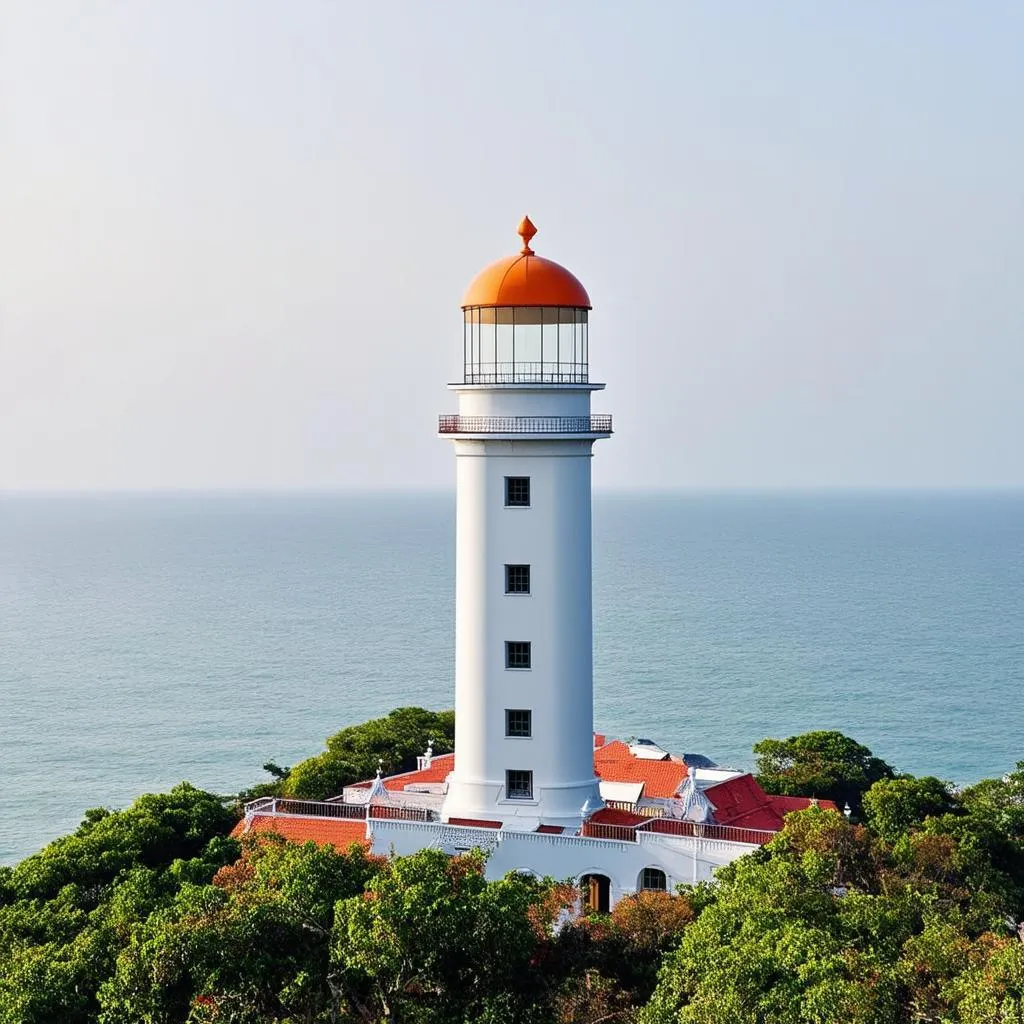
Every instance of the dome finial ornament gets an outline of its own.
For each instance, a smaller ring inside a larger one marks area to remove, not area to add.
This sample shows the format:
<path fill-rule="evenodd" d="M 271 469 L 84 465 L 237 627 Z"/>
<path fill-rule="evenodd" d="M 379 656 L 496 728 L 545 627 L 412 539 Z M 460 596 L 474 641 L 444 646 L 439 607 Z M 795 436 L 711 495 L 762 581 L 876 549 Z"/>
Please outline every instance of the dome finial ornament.
<path fill-rule="evenodd" d="M 537 233 L 537 229 L 528 216 L 524 216 L 519 225 L 517 231 L 523 242 L 522 255 L 534 255 L 534 252 L 530 246 L 530 242 Z"/>

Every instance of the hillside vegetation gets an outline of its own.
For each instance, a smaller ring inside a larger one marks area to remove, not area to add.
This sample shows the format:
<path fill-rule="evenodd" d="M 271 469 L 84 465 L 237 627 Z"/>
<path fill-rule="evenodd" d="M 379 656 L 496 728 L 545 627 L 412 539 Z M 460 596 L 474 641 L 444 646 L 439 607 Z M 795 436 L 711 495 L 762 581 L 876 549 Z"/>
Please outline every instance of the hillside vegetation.
<path fill-rule="evenodd" d="M 123 812 L 90 811 L 78 830 L 0 874 L 0 1024 L 333 1024 L 341 1022 L 412 1024 L 610 1024 L 627 1021 L 648 1024 L 1024 1024 L 1024 944 L 1016 931 L 1024 913 L 1024 762 L 1013 773 L 956 792 L 938 779 L 905 777 L 838 732 L 759 743 L 758 778 L 776 791 L 840 798 L 856 809 L 852 818 L 815 808 L 789 816 L 785 829 L 768 846 L 719 871 L 716 883 L 622 900 L 611 915 L 566 921 L 578 893 L 565 881 L 519 877 L 487 882 L 479 853 L 451 860 L 436 851 L 390 859 L 267 838 L 241 844 L 227 837 L 237 817 L 232 802 L 182 784 L 167 794 L 143 796 Z M 319 796 L 327 791 L 299 788 L 302 778 L 368 778 L 382 757 L 390 771 L 407 765 L 432 737 L 439 752 L 451 743 L 450 715 L 401 708 L 395 715 L 338 733 L 308 771 L 278 769 L 277 790 Z"/>

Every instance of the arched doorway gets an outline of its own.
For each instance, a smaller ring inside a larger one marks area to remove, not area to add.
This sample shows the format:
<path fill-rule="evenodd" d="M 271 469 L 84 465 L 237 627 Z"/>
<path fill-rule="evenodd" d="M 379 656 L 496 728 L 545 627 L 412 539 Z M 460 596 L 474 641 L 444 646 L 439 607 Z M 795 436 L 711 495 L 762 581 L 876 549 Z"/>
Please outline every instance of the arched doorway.
<path fill-rule="evenodd" d="M 591 873 L 581 876 L 580 883 L 582 907 L 585 912 L 593 912 L 605 914 L 610 912 L 610 880 L 606 875 Z"/>

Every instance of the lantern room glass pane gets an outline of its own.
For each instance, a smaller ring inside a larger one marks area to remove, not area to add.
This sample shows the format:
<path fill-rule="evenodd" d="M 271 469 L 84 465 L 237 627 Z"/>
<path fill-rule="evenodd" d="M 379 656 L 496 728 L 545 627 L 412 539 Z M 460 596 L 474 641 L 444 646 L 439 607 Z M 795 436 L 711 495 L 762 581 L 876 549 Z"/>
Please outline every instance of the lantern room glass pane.
<path fill-rule="evenodd" d="M 464 382 L 469 383 L 584 383 L 588 382 L 587 310 L 567 307 L 471 307 L 464 310 Z"/>

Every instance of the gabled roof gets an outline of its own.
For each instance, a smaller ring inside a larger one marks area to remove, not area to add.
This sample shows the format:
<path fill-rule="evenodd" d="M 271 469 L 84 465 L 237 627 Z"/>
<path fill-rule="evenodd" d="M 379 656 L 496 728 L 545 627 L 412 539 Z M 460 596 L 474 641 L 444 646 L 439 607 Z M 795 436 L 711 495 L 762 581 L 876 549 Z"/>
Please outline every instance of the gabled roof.
<path fill-rule="evenodd" d="M 243 819 L 231 833 L 236 836 L 245 834 L 274 832 L 293 842 L 313 841 L 320 845 L 331 845 L 342 853 L 355 842 L 370 849 L 371 844 L 366 834 L 366 823 L 362 820 L 282 816 L 276 815 L 255 815 L 248 823 Z"/>
<path fill-rule="evenodd" d="M 595 772 L 603 781 L 610 782 L 635 783 L 639 782 L 644 784 L 643 794 L 644 798 L 665 798 L 675 796 L 687 774 L 687 766 L 680 760 L 653 760 L 634 756 L 627 745 L 619 740 L 614 740 L 594 750 Z"/>
<path fill-rule="evenodd" d="M 717 824 L 772 831 L 782 830 L 786 813 L 808 808 L 812 802 L 809 798 L 773 796 L 765 793 L 753 776 L 748 773 L 707 788 L 704 793 L 714 806 L 714 819 Z M 821 800 L 817 803 L 822 808 L 836 810 L 833 801 Z"/>

